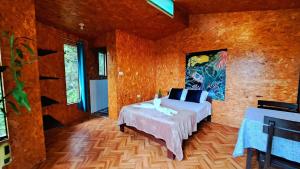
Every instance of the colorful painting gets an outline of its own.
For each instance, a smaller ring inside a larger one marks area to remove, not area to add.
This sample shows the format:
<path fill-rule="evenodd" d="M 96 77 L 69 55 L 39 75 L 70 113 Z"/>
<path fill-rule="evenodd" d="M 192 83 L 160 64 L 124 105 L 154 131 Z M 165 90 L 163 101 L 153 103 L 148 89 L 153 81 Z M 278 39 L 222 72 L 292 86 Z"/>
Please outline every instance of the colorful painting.
<path fill-rule="evenodd" d="M 226 71 L 227 49 L 219 49 L 221 50 L 216 50 L 200 52 L 191 53 L 187 54 L 186 59 L 186 80 L 185 87 L 188 89 L 196 89 L 207 90 L 212 99 L 224 101 L 225 99 L 225 93 Z"/>

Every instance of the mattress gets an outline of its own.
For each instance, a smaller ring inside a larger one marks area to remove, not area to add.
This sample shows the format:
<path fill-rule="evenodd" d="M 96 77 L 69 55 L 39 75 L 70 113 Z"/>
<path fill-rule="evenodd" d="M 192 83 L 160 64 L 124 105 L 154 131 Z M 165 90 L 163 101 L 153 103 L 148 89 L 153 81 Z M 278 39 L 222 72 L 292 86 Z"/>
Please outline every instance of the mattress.
<path fill-rule="evenodd" d="M 118 121 L 119 125 L 124 124 L 137 128 L 137 129 L 145 132 L 165 141 L 168 149 L 175 155 L 177 160 L 182 160 L 183 158 L 182 142 L 184 139 L 188 139 L 188 136 L 192 135 L 193 132 L 197 131 L 197 123 L 206 117 L 211 114 L 211 106 L 209 102 L 201 103 L 194 103 L 162 98 L 161 106 L 170 108 L 179 112 L 173 116 L 169 116 L 158 111 L 154 109 L 147 108 L 143 108 L 132 105 L 124 106 L 120 112 Z M 153 101 L 149 101 L 147 103 L 151 102 Z"/>

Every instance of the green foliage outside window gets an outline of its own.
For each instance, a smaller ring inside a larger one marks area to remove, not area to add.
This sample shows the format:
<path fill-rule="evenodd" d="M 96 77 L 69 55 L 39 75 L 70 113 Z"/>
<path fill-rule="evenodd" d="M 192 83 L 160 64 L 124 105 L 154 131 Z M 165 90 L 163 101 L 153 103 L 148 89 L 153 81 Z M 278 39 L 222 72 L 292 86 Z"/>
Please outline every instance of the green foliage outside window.
<path fill-rule="evenodd" d="M 67 104 L 70 104 L 77 103 L 80 101 L 79 90 L 79 83 L 78 64 L 78 57 L 77 48 L 78 47 L 66 44 L 64 46 L 64 56 L 65 70 L 66 86 Z"/>
<path fill-rule="evenodd" d="M 99 63 L 99 75 L 102 76 L 106 76 L 106 61 L 105 54 L 101 52 L 99 52 L 98 55 L 99 59 L 98 57 Z"/>
<path fill-rule="evenodd" d="M 0 106 L 0 138 L 5 137 L 7 136 L 6 123 L 5 112 L 3 111 L 4 109 L 4 105 L 1 101 Z M 0 98 L 2 98 L 3 97 L 2 90 L 1 88 L 0 90 Z M 2 83 L 1 81 L 0 79 L 0 83 Z M 2 85 L 1 86 L 2 88 Z"/>

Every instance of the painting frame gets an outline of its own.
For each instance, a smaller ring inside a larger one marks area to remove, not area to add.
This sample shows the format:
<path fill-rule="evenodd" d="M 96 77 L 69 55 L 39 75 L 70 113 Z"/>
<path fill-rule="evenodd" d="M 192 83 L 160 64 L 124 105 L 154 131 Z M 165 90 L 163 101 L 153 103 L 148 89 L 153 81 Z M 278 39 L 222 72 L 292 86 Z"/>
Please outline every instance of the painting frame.
<path fill-rule="evenodd" d="M 226 66 L 228 51 L 226 47 L 222 49 L 212 50 L 198 52 L 186 53 L 186 62 L 185 66 L 186 70 L 185 81 L 185 89 L 196 89 L 205 90 L 209 92 L 209 96 L 213 99 L 223 101 L 225 100 L 226 80 Z"/>

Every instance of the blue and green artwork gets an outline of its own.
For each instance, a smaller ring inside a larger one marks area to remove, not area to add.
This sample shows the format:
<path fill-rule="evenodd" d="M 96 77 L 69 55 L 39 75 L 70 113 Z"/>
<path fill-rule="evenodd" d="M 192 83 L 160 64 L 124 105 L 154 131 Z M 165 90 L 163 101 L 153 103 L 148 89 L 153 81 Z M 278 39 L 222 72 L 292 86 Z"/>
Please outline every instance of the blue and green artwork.
<path fill-rule="evenodd" d="M 208 91 L 210 97 L 215 100 L 219 100 L 224 101 L 225 99 L 225 94 L 226 72 L 227 49 L 219 49 L 221 50 L 216 50 L 200 52 L 191 53 L 187 54 L 186 59 L 186 78 L 185 87 L 188 89 L 199 89 Z"/>

